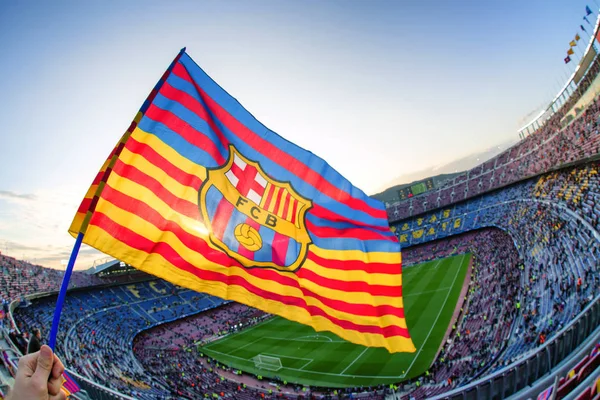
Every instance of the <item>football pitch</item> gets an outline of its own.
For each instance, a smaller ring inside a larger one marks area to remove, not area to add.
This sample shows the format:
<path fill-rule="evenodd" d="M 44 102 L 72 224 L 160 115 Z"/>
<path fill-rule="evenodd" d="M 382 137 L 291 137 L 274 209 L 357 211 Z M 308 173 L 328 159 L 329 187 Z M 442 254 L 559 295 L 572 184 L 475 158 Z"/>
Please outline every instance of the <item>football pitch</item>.
<path fill-rule="evenodd" d="M 277 377 L 281 380 L 312 386 L 344 387 L 370 386 L 401 381 L 424 373 L 432 362 L 449 325 L 462 288 L 471 258 L 471 254 L 463 254 L 416 265 L 403 269 L 403 283 L 405 314 L 409 330 L 417 350 L 413 353 L 391 353 L 381 348 L 370 348 L 350 343 L 329 332 L 317 332 L 310 327 L 276 317 L 202 347 L 200 351 L 228 366 L 266 377 Z M 267 362 L 263 367 L 257 368 L 256 360 Z"/>

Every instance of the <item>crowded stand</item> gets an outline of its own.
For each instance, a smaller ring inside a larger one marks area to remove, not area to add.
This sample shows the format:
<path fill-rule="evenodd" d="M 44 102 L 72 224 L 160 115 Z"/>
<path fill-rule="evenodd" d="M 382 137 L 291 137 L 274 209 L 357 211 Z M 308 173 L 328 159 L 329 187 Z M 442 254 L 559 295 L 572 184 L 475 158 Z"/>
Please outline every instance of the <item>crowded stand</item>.
<path fill-rule="evenodd" d="M 225 302 L 221 299 L 180 288 L 161 280 L 71 292 L 66 300 L 61 323 L 64 328 L 59 331 L 56 350 L 68 366 L 87 378 L 127 394 L 148 392 L 148 398 L 164 395 L 167 390 L 161 386 L 153 387 L 148 375 L 136 360 L 131 351 L 134 337 L 142 331 L 159 324 L 214 308 Z M 33 300 L 32 306 L 16 308 L 14 314 L 17 326 L 21 332 L 31 332 L 33 328 L 50 326 L 54 312 L 55 296 L 47 296 Z M 46 331 L 41 334 L 46 337 L 50 333 Z"/>
<path fill-rule="evenodd" d="M 58 291 L 64 275 L 64 271 L 57 270 L 36 265 L 4 255 L 0 255 L 0 297 L 7 301 L 13 300 L 25 295 L 44 292 Z M 69 286 L 71 288 L 83 287 L 107 283 L 94 275 L 90 275 L 76 270 L 72 275 Z"/>
<path fill-rule="evenodd" d="M 564 164 L 587 158 L 600 153 L 600 136 L 598 132 L 598 119 L 600 115 L 600 98 L 596 98 L 576 120 L 563 119 L 565 115 L 587 89 L 586 81 L 572 96 L 570 101 L 550 118 L 541 129 L 495 157 L 469 170 L 446 182 L 436 189 L 393 204 L 387 208 L 389 219 L 395 221 L 417 215 L 452 203 L 470 198 L 486 192 L 550 170 Z M 588 74 L 595 77 L 600 67 L 600 61 L 596 60 Z M 570 121 L 567 126 L 563 126 L 566 121 Z"/>
<path fill-rule="evenodd" d="M 509 235 L 499 229 L 489 228 L 462 234 L 445 239 L 433 241 L 408 248 L 403 252 L 403 258 L 407 269 L 414 264 L 459 254 L 472 253 L 472 272 L 468 286 L 465 302 L 448 338 L 431 368 L 428 375 L 402 385 L 400 391 L 417 399 L 426 398 L 443 393 L 488 369 L 508 342 L 517 312 L 516 305 L 520 300 L 520 257 Z"/>
<path fill-rule="evenodd" d="M 395 225 L 402 246 L 409 246 L 451 236 L 449 240 L 456 240 L 452 235 L 485 227 L 494 227 L 502 229 L 510 235 L 521 259 L 520 268 L 521 291 L 523 295 L 519 303 L 519 313 L 516 317 L 515 330 L 505 350 L 492 366 L 492 371 L 510 363 L 543 343 L 584 309 L 587 304 L 600 293 L 600 236 L 597 231 L 599 210 L 596 204 L 599 194 L 597 173 L 599 165 L 594 161 L 546 174 L 479 197 L 456 204 L 451 207 L 402 221 Z"/>

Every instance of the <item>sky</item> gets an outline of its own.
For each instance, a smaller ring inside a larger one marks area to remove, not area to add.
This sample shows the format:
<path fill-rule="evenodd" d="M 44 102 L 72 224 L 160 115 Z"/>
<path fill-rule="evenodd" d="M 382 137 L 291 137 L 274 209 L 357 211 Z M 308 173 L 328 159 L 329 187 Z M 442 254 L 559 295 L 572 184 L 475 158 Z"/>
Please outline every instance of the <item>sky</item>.
<path fill-rule="evenodd" d="M 576 63 L 565 66 L 563 61 L 569 42 L 579 30 L 586 4 L 597 11 L 596 0 L 453 0 L 348 0 L 164 1 L 0 1 L 0 252 L 55 268 L 63 268 L 75 240 L 66 233 L 75 211 L 99 168 L 167 66 L 182 47 L 212 77 L 266 126 L 323 158 L 358 187 L 371 194 L 378 192 L 395 177 L 442 165 L 518 138 L 517 129 L 525 116 L 551 101 Z M 103 255 L 84 245 L 75 268 L 87 268 Z"/>

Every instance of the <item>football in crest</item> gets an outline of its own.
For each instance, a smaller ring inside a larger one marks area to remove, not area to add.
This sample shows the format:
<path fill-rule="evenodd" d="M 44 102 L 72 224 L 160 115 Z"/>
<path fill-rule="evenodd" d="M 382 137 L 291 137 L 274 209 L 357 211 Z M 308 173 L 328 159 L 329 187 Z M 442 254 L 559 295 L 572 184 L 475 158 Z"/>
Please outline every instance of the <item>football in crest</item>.
<path fill-rule="evenodd" d="M 256 229 L 249 225 L 245 223 L 241 223 L 236 226 L 234 230 L 234 235 L 238 242 L 242 245 L 248 250 L 254 252 L 259 250 L 262 246 L 262 239 L 259 233 Z"/>

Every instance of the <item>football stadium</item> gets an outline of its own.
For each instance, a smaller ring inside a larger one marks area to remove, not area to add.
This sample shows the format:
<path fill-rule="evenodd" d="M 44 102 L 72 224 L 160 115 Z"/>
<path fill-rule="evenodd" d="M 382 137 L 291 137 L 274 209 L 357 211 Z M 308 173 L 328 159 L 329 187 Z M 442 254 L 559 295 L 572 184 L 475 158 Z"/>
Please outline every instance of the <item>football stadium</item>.
<path fill-rule="evenodd" d="M 551 90 L 553 98 L 519 125 L 516 142 L 462 171 L 421 177 L 367 197 L 320 158 L 266 128 L 199 67 L 184 48 L 176 56 L 143 104 L 129 127 L 100 169 L 68 228 L 76 247 L 63 269 L 47 267 L 0 247 L 0 399 L 241 399 L 363 399 L 367 400 L 432 399 L 600 399 L 600 7 L 591 4 L 581 11 L 583 19 L 564 59 L 566 73 Z M 38 398 L 20 391 L 41 372 L 43 344 L 48 344 L 65 367 L 55 377 L 51 360 Z M 71 270 L 82 242 L 105 254 L 85 269 Z"/>

